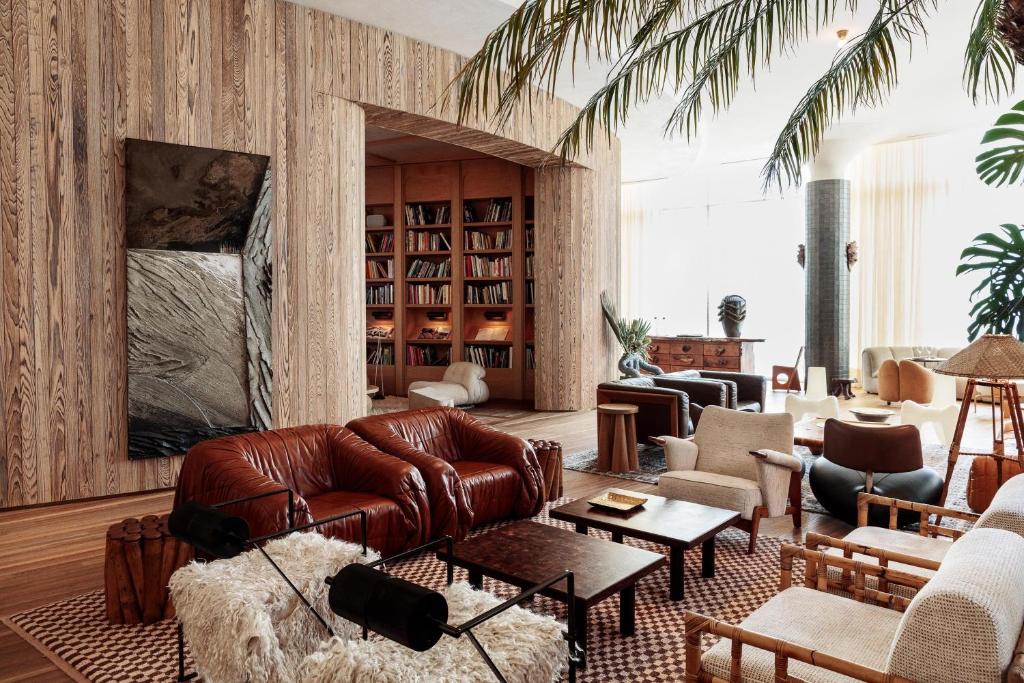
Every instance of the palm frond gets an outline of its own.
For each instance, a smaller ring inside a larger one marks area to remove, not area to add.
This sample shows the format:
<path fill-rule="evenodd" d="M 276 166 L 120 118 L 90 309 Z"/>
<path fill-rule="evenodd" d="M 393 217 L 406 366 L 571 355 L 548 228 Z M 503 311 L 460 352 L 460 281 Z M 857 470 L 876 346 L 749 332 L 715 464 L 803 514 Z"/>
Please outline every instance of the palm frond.
<path fill-rule="evenodd" d="M 897 40 L 911 46 L 914 38 L 924 34 L 924 20 L 929 9 L 936 6 L 938 0 L 883 0 L 868 29 L 846 46 L 823 76 L 811 86 L 791 114 L 762 171 L 765 189 L 775 186 L 781 189 L 784 175 L 789 184 L 797 185 L 802 181 L 802 165 L 815 157 L 828 126 L 837 118 L 861 105 L 879 105 L 894 88 L 898 74 L 896 46 Z"/>
<path fill-rule="evenodd" d="M 998 101 L 1005 94 L 1012 93 L 1015 87 L 1016 69 L 1017 64 L 1012 50 L 1005 40 L 1000 25 L 1006 0 L 981 0 L 974 18 L 974 23 L 965 53 L 964 81 L 966 88 L 976 104 L 981 98 L 978 91 L 982 90 L 985 101 Z"/>
<path fill-rule="evenodd" d="M 1024 172 L 1024 101 L 1020 101 L 1008 112 L 997 119 L 995 126 L 986 132 L 982 139 L 982 144 L 990 146 L 976 157 L 976 170 L 982 181 L 989 185 L 996 186 L 1019 183 Z"/>

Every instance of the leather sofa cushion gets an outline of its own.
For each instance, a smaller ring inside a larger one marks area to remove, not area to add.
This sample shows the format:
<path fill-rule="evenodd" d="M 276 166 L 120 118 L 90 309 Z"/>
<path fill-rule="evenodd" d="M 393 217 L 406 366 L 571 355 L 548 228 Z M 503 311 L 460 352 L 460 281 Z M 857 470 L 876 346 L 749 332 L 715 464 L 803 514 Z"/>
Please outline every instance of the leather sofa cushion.
<path fill-rule="evenodd" d="M 419 530 L 408 522 L 395 502 L 387 498 L 367 493 L 347 491 L 333 491 L 321 495 L 308 498 L 307 503 L 314 519 L 320 519 L 360 509 L 367 513 L 368 545 L 385 556 L 395 553 L 414 544 Z M 318 530 L 325 535 L 357 543 L 361 541 L 359 517 L 355 516 L 323 525 Z"/>
<path fill-rule="evenodd" d="M 743 519 L 752 519 L 754 508 L 762 504 L 763 498 L 757 481 L 705 471 L 669 471 L 659 477 L 658 494 L 662 496 L 740 512 Z"/>
<path fill-rule="evenodd" d="M 510 466 L 495 463 L 467 460 L 460 460 L 452 464 L 461 481 L 473 511 L 473 527 L 512 517 L 514 503 L 523 485 L 518 472 Z"/>

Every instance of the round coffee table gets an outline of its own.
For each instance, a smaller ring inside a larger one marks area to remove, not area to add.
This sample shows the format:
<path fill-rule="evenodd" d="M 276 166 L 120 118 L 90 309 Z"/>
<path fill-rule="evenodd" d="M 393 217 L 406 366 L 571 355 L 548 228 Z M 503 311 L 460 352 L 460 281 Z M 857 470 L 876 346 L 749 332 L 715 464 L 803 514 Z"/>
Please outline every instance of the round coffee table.
<path fill-rule="evenodd" d="M 635 421 L 635 416 L 639 409 L 634 404 L 599 404 L 597 408 L 598 432 L 598 448 L 597 469 L 620 473 L 639 469 Z"/>

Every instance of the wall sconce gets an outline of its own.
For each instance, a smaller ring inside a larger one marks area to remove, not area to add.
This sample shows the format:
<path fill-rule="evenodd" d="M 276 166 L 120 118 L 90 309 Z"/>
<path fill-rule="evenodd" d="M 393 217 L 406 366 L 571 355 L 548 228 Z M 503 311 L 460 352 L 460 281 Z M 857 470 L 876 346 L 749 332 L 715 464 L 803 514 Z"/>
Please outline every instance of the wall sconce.
<path fill-rule="evenodd" d="M 428 311 L 426 314 L 427 319 L 433 321 L 441 321 L 448 320 L 448 311 Z"/>
<path fill-rule="evenodd" d="M 497 311 L 485 311 L 484 316 L 486 320 L 491 321 L 504 321 L 507 319 L 507 315 L 505 311 L 495 310 Z"/>

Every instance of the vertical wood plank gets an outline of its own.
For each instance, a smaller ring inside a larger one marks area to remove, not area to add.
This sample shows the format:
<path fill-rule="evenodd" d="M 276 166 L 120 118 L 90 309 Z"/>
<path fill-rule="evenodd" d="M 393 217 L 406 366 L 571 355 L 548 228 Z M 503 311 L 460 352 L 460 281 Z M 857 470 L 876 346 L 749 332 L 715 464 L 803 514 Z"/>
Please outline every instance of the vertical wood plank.
<path fill-rule="evenodd" d="M 166 109 L 165 98 L 165 52 L 167 48 L 164 38 L 164 0 L 150 0 L 150 19 L 149 23 L 151 34 L 150 61 L 152 110 L 151 115 L 151 140 L 165 140 L 165 113 Z"/>
<path fill-rule="evenodd" d="M 13 10 L 11 0 L 0 0 L 0 394 L 5 426 L 4 437 L 0 442 L 0 496 L 14 488 L 12 479 L 20 481 L 20 418 L 18 369 L 17 316 L 19 277 L 17 255 L 18 234 L 17 195 L 18 176 L 16 167 L 17 157 L 15 146 L 16 127 L 15 74 Z"/>
<path fill-rule="evenodd" d="M 105 221 L 103 233 L 104 333 L 108 348 L 114 350 L 108 366 L 107 399 L 109 403 L 107 425 L 110 453 L 118 455 L 107 459 L 108 493 L 136 490 L 144 480 L 145 472 L 127 462 L 127 360 L 126 321 L 125 243 L 124 220 L 124 140 L 127 128 L 126 90 L 123 42 L 124 18 L 129 0 L 109 0 L 112 39 L 114 47 L 111 62 L 107 70 L 109 95 L 108 126 L 109 164 L 109 172 L 104 180 Z"/>

